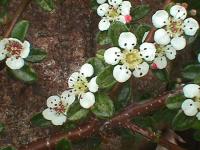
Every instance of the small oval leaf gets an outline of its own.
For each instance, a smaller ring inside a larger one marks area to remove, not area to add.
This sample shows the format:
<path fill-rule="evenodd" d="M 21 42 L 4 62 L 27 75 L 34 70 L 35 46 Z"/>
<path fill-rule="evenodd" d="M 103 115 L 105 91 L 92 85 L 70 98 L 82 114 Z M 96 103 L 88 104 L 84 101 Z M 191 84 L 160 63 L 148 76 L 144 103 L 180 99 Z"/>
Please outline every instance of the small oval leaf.
<path fill-rule="evenodd" d="M 15 70 L 13 70 L 8 68 L 8 73 L 17 79 L 23 81 L 27 83 L 32 83 L 36 81 L 37 81 L 37 75 L 34 69 L 32 68 L 28 65 L 24 65 L 21 69 Z"/>
<path fill-rule="evenodd" d="M 35 115 L 31 118 L 31 123 L 36 126 L 39 127 L 49 127 L 51 125 L 51 121 L 47 120 L 43 117 L 42 113 L 39 113 Z"/>
<path fill-rule="evenodd" d="M 18 22 L 13 29 L 11 35 L 12 38 L 16 38 L 20 40 L 20 41 L 24 41 L 26 35 L 29 27 L 29 22 L 25 20 L 21 20 L 23 21 Z"/>
<path fill-rule="evenodd" d="M 34 63 L 40 62 L 46 58 L 47 55 L 48 54 L 40 49 L 31 48 L 29 56 L 24 60 Z"/>
<path fill-rule="evenodd" d="M 114 112 L 114 106 L 112 100 L 104 93 L 97 93 L 94 107 L 93 106 L 92 111 L 97 117 L 102 118 L 108 118 L 112 116 Z"/>

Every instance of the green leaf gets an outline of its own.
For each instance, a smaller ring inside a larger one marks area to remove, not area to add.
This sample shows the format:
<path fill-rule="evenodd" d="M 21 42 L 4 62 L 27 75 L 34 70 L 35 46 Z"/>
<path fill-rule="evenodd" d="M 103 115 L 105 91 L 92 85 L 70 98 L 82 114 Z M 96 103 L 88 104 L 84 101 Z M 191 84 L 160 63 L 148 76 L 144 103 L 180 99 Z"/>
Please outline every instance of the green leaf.
<path fill-rule="evenodd" d="M 20 41 L 24 41 L 26 35 L 29 27 L 29 22 L 25 20 L 21 20 L 23 21 L 18 22 L 13 29 L 11 33 L 11 37 L 14 38 L 16 38 L 20 40 Z"/>
<path fill-rule="evenodd" d="M 6 147 L 0 148 L 0 150 L 17 150 L 13 147 L 10 146 Z"/>
<path fill-rule="evenodd" d="M 116 100 L 114 101 L 116 110 L 118 111 L 124 108 L 128 103 L 131 99 L 132 95 L 132 89 L 131 84 L 130 82 L 126 82 L 123 86 L 118 93 Z"/>
<path fill-rule="evenodd" d="M 181 131 L 186 130 L 192 127 L 192 126 L 196 119 L 196 117 L 190 117 L 185 115 L 183 111 L 179 111 L 175 117 L 174 118 L 172 122 L 172 126 L 174 130 Z"/>
<path fill-rule="evenodd" d="M 5 129 L 5 125 L 2 123 L 0 123 L 0 135 Z"/>
<path fill-rule="evenodd" d="M 195 140 L 200 142 L 200 131 L 196 131 L 193 136 L 193 137 Z"/>
<path fill-rule="evenodd" d="M 39 113 L 35 115 L 31 118 L 31 123 L 36 126 L 39 127 L 49 127 L 51 125 L 51 121 L 47 120 L 43 117 L 42 113 Z"/>
<path fill-rule="evenodd" d="M 193 80 L 198 77 L 200 76 L 200 64 L 194 64 L 186 66 L 183 70 L 182 75 L 185 79 Z"/>
<path fill-rule="evenodd" d="M 153 72 L 154 76 L 156 76 L 160 81 L 167 82 L 169 81 L 169 77 L 168 73 L 166 69 L 157 69 L 153 70 L 152 68 L 152 74 Z"/>
<path fill-rule="evenodd" d="M 104 57 L 105 49 L 101 49 L 96 52 L 96 57 L 104 61 Z"/>
<path fill-rule="evenodd" d="M 200 76 L 197 76 L 194 80 L 195 85 L 196 84 L 199 84 L 200 86 Z"/>
<path fill-rule="evenodd" d="M 101 71 L 97 77 L 97 83 L 99 86 L 99 88 L 104 89 L 112 87 L 116 82 L 116 81 L 113 76 L 113 66 L 107 66 L 102 72 Z"/>
<path fill-rule="evenodd" d="M 64 139 L 60 140 L 56 145 L 55 150 L 71 150 L 72 148 L 71 149 L 71 144 L 68 140 Z"/>
<path fill-rule="evenodd" d="M 136 21 L 144 17 L 150 12 L 150 8 L 149 5 L 139 5 L 137 6 L 131 10 L 131 16 L 133 17 L 133 21 Z"/>
<path fill-rule="evenodd" d="M 7 6 L 9 4 L 9 0 L 0 0 L 0 5 Z"/>
<path fill-rule="evenodd" d="M 96 0 L 90 0 L 90 5 L 93 11 L 96 11 L 99 5 Z"/>
<path fill-rule="evenodd" d="M 112 42 L 109 36 L 108 35 L 108 31 L 102 31 L 104 32 L 100 31 L 97 33 L 97 43 L 100 45 L 106 45 L 111 43 Z"/>
<path fill-rule="evenodd" d="M 87 116 L 89 112 L 87 109 L 82 109 L 84 108 L 81 109 L 72 115 L 68 118 L 70 121 L 77 121 L 87 117 Z"/>
<path fill-rule="evenodd" d="M 104 62 L 102 62 L 104 61 L 96 57 L 94 57 L 89 59 L 88 59 L 87 63 L 89 63 L 93 66 L 94 70 L 94 75 L 97 75 L 104 70 L 105 66 Z"/>
<path fill-rule="evenodd" d="M 43 10 L 51 12 L 49 11 L 53 11 L 55 6 L 54 5 L 54 1 L 52 0 L 35 0 L 36 2 Z"/>
<path fill-rule="evenodd" d="M 184 98 L 183 94 L 178 94 L 178 95 L 171 97 L 170 96 L 167 100 L 167 104 L 166 105 L 168 109 L 177 109 L 181 108 L 181 106 L 184 100 L 185 100 L 185 96 Z"/>
<path fill-rule="evenodd" d="M 126 32 L 129 31 L 129 30 L 125 24 L 120 22 L 113 22 L 110 27 L 108 31 L 108 34 L 112 42 L 112 43 L 114 46 L 118 46 L 118 39 L 120 35 L 122 32 Z"/>
<path fill-rule="evenodd" d="M 8 67 L 8 73 L 10 74 L 17 79 L 23 81 L 27 83 L 32 83 L 36 81 L 37 81 L 37 75 L 34 69 L 32 68 L 28 65 L 24 65 L 21 69 L 15 70 L 9 69 Z"/>
<path fill-rule="evenodd" d="M 46 58 L 47 55 L 48 54 L 40 49 L 31 48 L 29 55 L 25 60 L 29 61 L 30 62 L 35 63 L 40 62 Z"/>
<path fill-rule="evenodd" d="M 136 30 L 136 36 L 139 44 L 142 44 L 142 40 L 145 33 L 146 32 L 150 31 L 151 27 L 151 26 L 146 24 L 142 24 L 138 26 Z"/>
<path fill-rule="evenodd" d="M 102 118 L 108 118 L 112 116 L 114 112 L 114 106 L 112 100 L 104 93 L 97 93 L 96 97 L 95 97 L 96 99 L 94 107 L 93 106 L 92 111 L 97 117 Z"/>
<path fill-rule="evenodd" d="M 200 130 L 200 120 L 196 119 L 192 125 L 192 128 L 198 130 Z"/>

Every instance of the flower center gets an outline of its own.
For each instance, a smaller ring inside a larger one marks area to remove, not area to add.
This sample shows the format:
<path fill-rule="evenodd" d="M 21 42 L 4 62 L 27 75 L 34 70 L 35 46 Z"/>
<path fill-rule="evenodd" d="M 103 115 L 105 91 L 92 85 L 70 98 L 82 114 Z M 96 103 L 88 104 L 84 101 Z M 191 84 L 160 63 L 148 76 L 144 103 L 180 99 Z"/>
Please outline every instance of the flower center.
<path fill-rule="evenodd" d="M 156 44 L 155 47 L 156 45 L 156 54 L 157 56 L 161 56 L 165 55 L 165 47 L 161 45 Z"/>
<path fill-rule="evenodd" d="M 11 55 L 19 56 L 20 55 L 23 48 L 23 47 L 19 42 L 13 41 L 9 41 L 5 46 L 5 48 L 9 53 Z"/>
<path fill-rule="evenodd" d="M 183 21 L 181 20 L 174 20 L 173 18 L 169 18 L 169 21 L 166 27 L 166 30 L 170 36 L 170 37 L 174 37 L 181 36 L 183 33 Z"/>
<path fill-rule="evenodd" d="M 56 108 L 53 109 L 59 114 L 65 114 L 68 110 L 69 107 L 67 106 L 69 105 L 65 106 L 64 105 L 61 101 Z"/>
<path fill-rule="evenodd" d="M 124 50 L 122 54 L 122 58 L 121 60 L 122 64 L 123 64 L 129 68 L 129 69 L 133 69 L 137 67 L 142 61 L 142 58 L 139 51 L 136 49 L 135 49 L 128 51 L 129 50 Z"/>
<path fill-rule="evenodd" d="M 74 85 L 75 92 L 78 94 L 80 94 L 84 93 L 88 91 L 88 83 L 87 79 L 83 76 L 81 74 L 81 77 L 80 75 Z"/>

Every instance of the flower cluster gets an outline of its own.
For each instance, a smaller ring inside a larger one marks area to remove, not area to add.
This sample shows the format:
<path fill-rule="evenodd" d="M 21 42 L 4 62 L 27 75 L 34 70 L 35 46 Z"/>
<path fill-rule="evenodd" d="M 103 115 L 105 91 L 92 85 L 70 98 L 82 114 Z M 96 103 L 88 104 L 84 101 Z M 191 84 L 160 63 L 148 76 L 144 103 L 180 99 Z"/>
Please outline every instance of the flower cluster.
<path fill-rule="evenodd" d="M 189 84 L 185 86 L 184 87 L 183 89 L 184 95 L 187 99 L 183 102 L 181 107 L 183 111 L 186 114 L 184 115 L 191 116 L 196 116 L 200 121 L 200 111 L 199 113 L 200 109 L 200 86 L 196 84 Z"/>
<path fill-rule="evenodd" d="M 24 58 L 28 57 L 30 50 L 30 45 L 28 41 L 24 41 L 23 44 L 20 40 L 13 38 L 5 38 L 0 41 L 0 61 L 6 59 L 6 65 L 11 69 L 19 69 L 23 67 L 25 62 L 24 63 Z"/>
<path fill-rule="evenodd" d="M 194 36 L 199 28 L 197 21 L 192 18 L 185 19 L 187 14 L 186 9 L 178 4 L 170 8 L 170 14 L 164 10 L 160 10 L 155 13 L 152 18 L 153 25 L 158 28 L 154 36 L 154 43 L 144 42 L 139 46 L 136 37 L 132 32 L 121 32 L 118 41 L 118 47 L 112 47 L 107 49 L 104 53 L 104 59 L 107 64 L 113 66 L 112 74 L 116 81 L 121 82 L 126 82 L 132 75 L 137 78 L 142 77 L 147 74 L 151 66 L 157 69 L 164 69 L 167 65 L 167 59 L 171 60 L 175 58 L 177 50 L 182 50 L 186 45 L 185 35 Z M 91 64 L 85 63 L 78 72 L 74 72 L 68 79 L 68 85 L 69 89 L 62 93 L 61 96 L 52 96 L 47 99 L 47 104 L 48 108 L 43 111 L 44 118 L 51 120 L 54 125 L 62 125 L 67 119 L 67 113 L 70 106 L 75 100 L 79 101 L 81 107 L 85 109 L 90 109 L 95 103 L 95 94 L 98 90 L 99 87 L 96 82 L 97 76 L 94 76 L 94 69 Z M 108 30 L 112 22 L 116 21 L 120 21 L 127 24 L 127 16 L 129 16 L 131 7 L 131 3 L 127 1 L 117 0 L 108 0 L 108 4 L 105 0 L 96 0 L 100 5 L 97 10 L 98 15 L 102 17 L 102 19 L 99 24 L 99 28 L 101 31 Z M 200 120 L 200 113 L 197 112 L 200 110 L 200 87 L 197 85 L 191 84 L 184 87 L 184 93 L 187 98 L 182 105 L 182 108 L 186 115 L 191 116 L 197 115 Z"/>
<path fill-rule="evenodd" d="M 162 69 L 166 67 L 167 65 L 167 58 L 170 60 L 175 59 L 176 53 L 176 51 L 184 49 L 186 45 L 186 40 L 185 36 L 194 36 L 199 28 L 199 24 L 196 20 L 192 18 L 187 18 L 186 20 L 187 13 L 186 9 L 182 6 L 178 5 L 173 5 L 175 6 L 171 6 L 170 13 L 164 10 L 159 10 L 152 16 L 152 20 L 153 24 L 157 29 L 154 36 L 155 45 L 157 49 L 156 53 L 156 57 L 154 61 L 154 63 L 158 69 Z"/>
<path fill-rule="evenodd" d="M 108 0 L 108 3 L 104 3 L 107 1 L 103 0 L 97 0 L 98 3 L 101 4 L 97 9 L 97 14 L 102 17 L 101 21 L 99 23 L 99 30 L 103 31 L 108 30 L 112 22 L 117 21 L 119 21 L 125 24 L 130 22 L 132 18 L 131 18 L 130 14 L 131 4 L 129 1 L 115 0 Z"/>
<path fill-rule="evenodd" d="M 79 72 L 74 72 L 69 78 L 68 82 L 69 90 L 64 91 L 59 98 L 59 96 L 52 96 L 47 99 L 47 104 L 48 108 L 43 111 L 43 115 L 47 120 L 51 120 L 54 125 L 61 125 L 66 121 L 67 117 L 67 112 L 70 106 L 76 99 L 76 98 L 79 100 L 80 104 L 83 108 L 88 109 L 92 107 L 95 103 L 95 97 L 94 93 L 98 91 L 98 86 L 96 83 L 96 78 L 98 77 L 92 77 L 94 73 L 94 69 L 92 65 L 87 63 L 81 67 L 81 68 Z"/>

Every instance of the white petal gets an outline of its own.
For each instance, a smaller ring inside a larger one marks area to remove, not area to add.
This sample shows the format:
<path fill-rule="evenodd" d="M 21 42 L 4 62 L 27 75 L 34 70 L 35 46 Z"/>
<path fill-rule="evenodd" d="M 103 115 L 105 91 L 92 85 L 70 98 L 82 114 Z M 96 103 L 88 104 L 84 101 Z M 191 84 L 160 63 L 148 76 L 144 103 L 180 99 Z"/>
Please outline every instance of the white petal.
<path fill-rule="evenodd" d="M 178 19 L 184 20 L 186 18 L 187 14 L 187 13 L 186 9 L 182 6 L 178 5 L 174 5 L 172 8 L 171 6 L 170 13 L 174 18 L 180 20 Z"/>
<path fill-rule="evenodd" d="M 192 100 L 190 99 L 186 99 L 182 104 L 182 106 L 181 107 L 185 114 L 185 115 L 190 116 L 195 116 L 196 115 L 198 111 L 196 103 Z"/>
<path fill-rule="evenodd" d="M 135 68 L 134 72 L 133 70 L 133 75 L 138 78 L 143 76 L 147 74 L 149 70 L 149 66 L 148 63 L 144 62 L 141 64 L 139 64 L 137 68 Z"/>
<path fill-rule="evenodd" d="M 79 72 L 76 72 L 72 73 L 73 74 L 69 77 L 68 81 L 68 84 L 69 88 L 73 88 L 74 83 L 75 83 L 80 75 L 80 73 Z"/>
<path fill-rule="evenodd" d="M 19 40 L 15 38 L 8 38 L 8 41 L 14 41 L 22 45 L 24 44 Z"/>
<path fill-rule="evenodd" d="M 106 13 L 107 15 L 107 13 L 109 9 L 109 5 L 107 3 L 100 5 L 97 9 L 97 13 L 98 15 L 103 17 Z"/>
<path fill-rule="evenodd" d="M 161 28 L 167 24 L 169 16 L 168 12 L 164 10 L 158 10 L 152 17 L 152 21 L 153 25 L 157 28 Z"/>
<path fill-rule="evenodd" d="M 28 56 L 30 52 L 30 43 L 28 41 L 24 41 L 23 45 L 23 49 L 20 55 L 23 59 L 24 58 L 28 57 Z"/>
<path fill-rule="evenodd" d="M 65 115 L 61 114 L 60 115 L 56 117 L 52 120 L 50 121 L 55 125 L 63 125 L 63 123 L 65 123 L 67 119 L 67 117 Z"/>
<path fill-rule="evenodd" d="M 86 77 L 91 77 L 94 73 L 94 69 L 92 65 L 87 63 L 85 64 L 81 67 L 80 72 L 82 74 Z"/>
<path fill-rule="evenodd" d="M 198 112 L 196 116 L 199 121 L 200 119 L 200 112 Z"/>
<path fill-rule="evenodd" d="M 8 39 L 9 38 L 5 38 L 1 40 L 0 41 L 0 50 L 4 50 L 5 49 L 5 45 L 9 42 Z"/>
<path fill-rule="evenodd" d="M 0 61 L 6 58 L 7 51 L 3 49 L 0 49 Z"/>
<path fill-rule="evenodd" d="M 93 77 L 90 81 L 88 85 L 89 91 L 93 92 L 93 93 L 97 92 L 99 87 L 98 86 L 96 82 L 97 76 L 95 77 Z"/>
<path fill-rule="evenodd" d="M 186 40 L 183 36 L 181 37 L 176 37 L 171 40 L 171 45 L 177 50 L 181 50 L 185 48 L 186 46 Z"/>
<path fill-rule="evenodd" d="M 166 45 L 170 42 L 170 38 L 166 31 L 163 29 L 159 29 L 155 32 L 154 37 L 154 39 L 156 43 L 162 45 Z"/>
<path fill-rule="evenodd" d="M 10 57 L 11 58 L 7 58 L 6 63 L 6 64 L 10 69 L 14 69 L 13 70 L 22 68 L 24 65 L 24 60 L 22 58 Z"/>
<path fill-rule="evenodd" d="M 155 54 L 156 50 L 155 45 L 152 43 L 148 43 L 146 42 L 141 45 L 140 46 L 140 53 L 141 53 L 143 58 L 147 61 L 151 61 L 155 58 Z"/>
<path fill-rule="evenodd" d="M 167 65 L 167 61 L 165 56 L 161 56 L 163 57 L 157 57 L 154 59 L 154 63 L 155 63 L 158 69 L 164 69 Z"/>
<path fill-rule="evenodd" d="M 133 49 L 136 45 L 137 43 L 137 39 L 135 35 L 133 33 L 129 32 L 124 32 L 120 34 L 118 42 L 120 47 L 124 49 L 128 49 L 129 50 Z"/>
<path fill-rule="evenodd" d="M 147 36 L 148 36 L 149 32 L 148 30 L 147 32 L 145 32 L 142 39 L 142 43 L 145 41 Z"/>
<path fill-rule="evenodd" d="M 118 10 L 123 16 L 130 15 L 130 11 L 131 7 L 132 7 L 130 2 L 128 1 L 123 1 L 119 7 L 118 9 L 120 10 Z"/>
<path fill-rule="evenodd" d="M 47 106 L 50 108 L 56 108 L 60 102 L 61 100 L 59 96 L 50 96 L 47 100 Z"/>
<path fill-rule="evenodd" d="M 198 60 L 200 64 L 200 52 L 198 55 Z"/>
<path fill-rule="evenodd" d="M 126 21 L 125 16 L 120 15 L 119 18 L 118 16 L 116 20 L 125 24 L 126 24 Z"/>
<path fill-rule="evenodd" d="M 199 24 L 198 23 L 195 19 L 191 18 L 187 18 L 186 20 L 185 18 L 183 25 L 183 29 L 186 35 L 193 36 L 194 36 L 199 28 Z"/>
<path fill-rule="evenodd" d="M 108 3 L 113 6 L 116 7 L 122 3 L 122 0 L 108 0 Z"/>
<path fill-rule="evenodd" d="M 105 62 L 109 64 L 114 65 L 118 64 L 121 58 L 121 50 L 117 47 L 113 47 L 108 49 L 107 49 L 104 54 L 104 56 Z"/>
<path fill-rule="evenodd" d="M 109 29 L 110 25 L 110 23 L 108 19 L 104 18 L 102 18 L 102 19 L 99 23 L 98 28 L 99 26 L 99 30 L 104 31 Z"/>
<path fill-rule="evenodd" d="M 173 45 L 167 45 L 166 47 L 165 54 L 166 52 L 166 57 L 170 60 L 171 60 L 175 59 L 176 55 L 176 50 L 171 46 Z"/>
<path fill-rule="evenodd" d="M 71 90 L 68 90 L 64 91 L 61 95 L 61 101 L 66 105 L 71 105 L 75 100 L 75 93 Z"/>
<path fill-rule="evenodd" d="M 197 96 L 200 96 L 200 86 L 196 84 L 187 84 L 187 85 L 183 87 L 183 90 L 185 97 L 189 98 L 193 98 Z"/>
<path fill-rule="evenodd" d="M 123 65 L 117 65 L 116 67 L 115 65 L 113 72 L 113 76 L 117 81 L 122 83 L 127 81 L 131 76 L 131 72 L 128 68 Z"/>
<path fill-rule="evenodd" d="M 98 5 L 99 4 L 102 4 L 106 2 L 106 0 L 97 0 Z"/>
<path fill-rule="evenodd" d="M 93 93 L 89 92 L 82 94 L 80 100 L 80 104 L 83 108 L 87 109 L 93 106 L 95 102 L 95 97 Z"/>
<path fill-rule="evenodd" d="M 53 120 L 51 119 L 55 118 L 56 112 L 52 109 L 49 108 L 45 109 L 42 113 L 43 117 L 48 120 Z"/>

